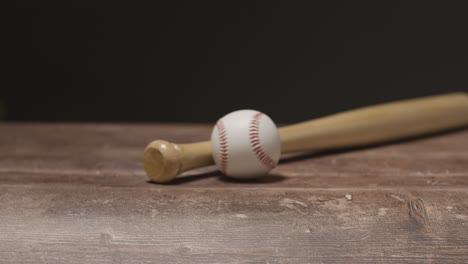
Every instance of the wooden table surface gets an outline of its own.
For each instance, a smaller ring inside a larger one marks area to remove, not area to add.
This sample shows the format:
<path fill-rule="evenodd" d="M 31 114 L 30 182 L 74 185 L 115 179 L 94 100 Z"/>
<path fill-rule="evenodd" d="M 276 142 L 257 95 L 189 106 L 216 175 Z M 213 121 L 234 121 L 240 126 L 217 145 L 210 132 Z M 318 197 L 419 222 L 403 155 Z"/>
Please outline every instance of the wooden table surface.
<path fill-rule="evenodd" d="M 142 168 L 142 151 L 149 141 L 159 138 L 181 143 L 208 139 L 211 127 L 205 125 L 19 124 L 0 123 L 0 263 L 468 263 L 468 130 L 461 130 L 441 135 L 369 148 L 293 158 L 284 162 L 263 179 L 255 182 L 239 182 L 226 179 L 211 168 L 193 171 L 171 184 L 161 185 L 149 183 Z"/>

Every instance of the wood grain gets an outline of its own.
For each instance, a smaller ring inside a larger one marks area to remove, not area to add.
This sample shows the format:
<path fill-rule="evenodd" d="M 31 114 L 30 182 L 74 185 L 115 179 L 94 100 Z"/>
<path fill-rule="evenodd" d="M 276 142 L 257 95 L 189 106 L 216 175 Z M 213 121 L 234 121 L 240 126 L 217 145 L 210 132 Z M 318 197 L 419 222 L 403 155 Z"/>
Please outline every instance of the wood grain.
<path fill-rule="evenodd" d="M 250 182 L 238 182 L 225 179 L 211 167 L 190 172 L 170 185 L 149 184 L 142 168 L 142 150 L 150 139 L 163 138 L 178 142 L 200 141 L 208 138 L 211 126 L 202 125 L 4 124 L 0 124 L 0 258 L 2 263 L 464 263 L 468 262 L 468 131 L 462 130 L 442 135 L 370 148 L 292 158 L 282 164 L 263 180 Z"/>

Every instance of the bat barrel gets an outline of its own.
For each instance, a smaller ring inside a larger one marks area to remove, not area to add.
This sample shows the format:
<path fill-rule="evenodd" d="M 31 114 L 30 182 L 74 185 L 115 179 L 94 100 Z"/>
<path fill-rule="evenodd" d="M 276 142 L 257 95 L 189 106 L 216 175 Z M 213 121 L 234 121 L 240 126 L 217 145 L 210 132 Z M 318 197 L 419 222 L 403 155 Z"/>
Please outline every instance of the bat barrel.
<path fill-rule="evenodd" d="M 448 94 L 405 100 L 372 106 L 357 109 L 293 125 L 280 128 L 280 135 L 282 142 L 282 153 L 308 151 L 315 151 L 335 148 L 350 147 L 376 143 L 426 134 L 464 126 L 468 125 L 468 96 L 465 92 Z"/>

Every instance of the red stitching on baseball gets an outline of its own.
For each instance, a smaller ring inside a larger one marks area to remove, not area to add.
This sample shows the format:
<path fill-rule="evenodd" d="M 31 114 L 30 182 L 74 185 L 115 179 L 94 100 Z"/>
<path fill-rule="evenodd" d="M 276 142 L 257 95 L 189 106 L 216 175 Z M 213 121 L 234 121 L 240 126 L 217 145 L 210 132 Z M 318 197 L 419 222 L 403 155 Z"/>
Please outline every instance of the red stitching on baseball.
<path fill-rule="evenodd" d="M 226 174 L 227 170 L 228 160 L 228 148 L 227 135 L 227 131 L 224 124 L 222 120 L 219 120 L 216 125 L 218 132 L 219 141 L 220 161 L 220 169 L 223 174 Z"/>
<path fill-rule="evenodd" d="M 264 114 L 265 113 L 257 112 L 253 117 L 253 118 L 250 123 L 249 129 L 249 133 L 250 141 L 252 149 L 256 156 L 259 161 L 266 167 L 270 169 L 274 169 L 277 165 L 275 161 L 264 151 L 260 143 L 259 132 L 260 119 Z"/>

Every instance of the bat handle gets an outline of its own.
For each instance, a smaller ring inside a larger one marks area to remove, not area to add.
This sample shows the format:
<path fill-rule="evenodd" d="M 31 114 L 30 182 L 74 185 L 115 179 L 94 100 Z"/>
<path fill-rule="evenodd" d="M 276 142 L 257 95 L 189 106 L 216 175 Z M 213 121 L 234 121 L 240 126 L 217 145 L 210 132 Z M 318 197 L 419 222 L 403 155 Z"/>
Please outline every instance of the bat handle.
<path fill-rule="evenodd" d="M 212 156 L 211 146 L 209 141 L 186 144 L 177 144 L 162 140 L 155 140 L 146 146 L 144 153 L 144 168 L 149 178 L 154 181 L 160 183 L 165 183 L 170 181 L 183 172 L 191 169 L 211 165 L 214 163 Z"/>
<path fill-rule="evenodd" d="M 282 143 L 282 153 L 309 151 L 316 151 L 337 148 L 350 147 L 388 141 L 416 136 L 468 125 L 468 94 L 460 92 L 399 101 L 356 109 L 313 120 L 300 123 L 280 128 L 279 130 Z"/>

